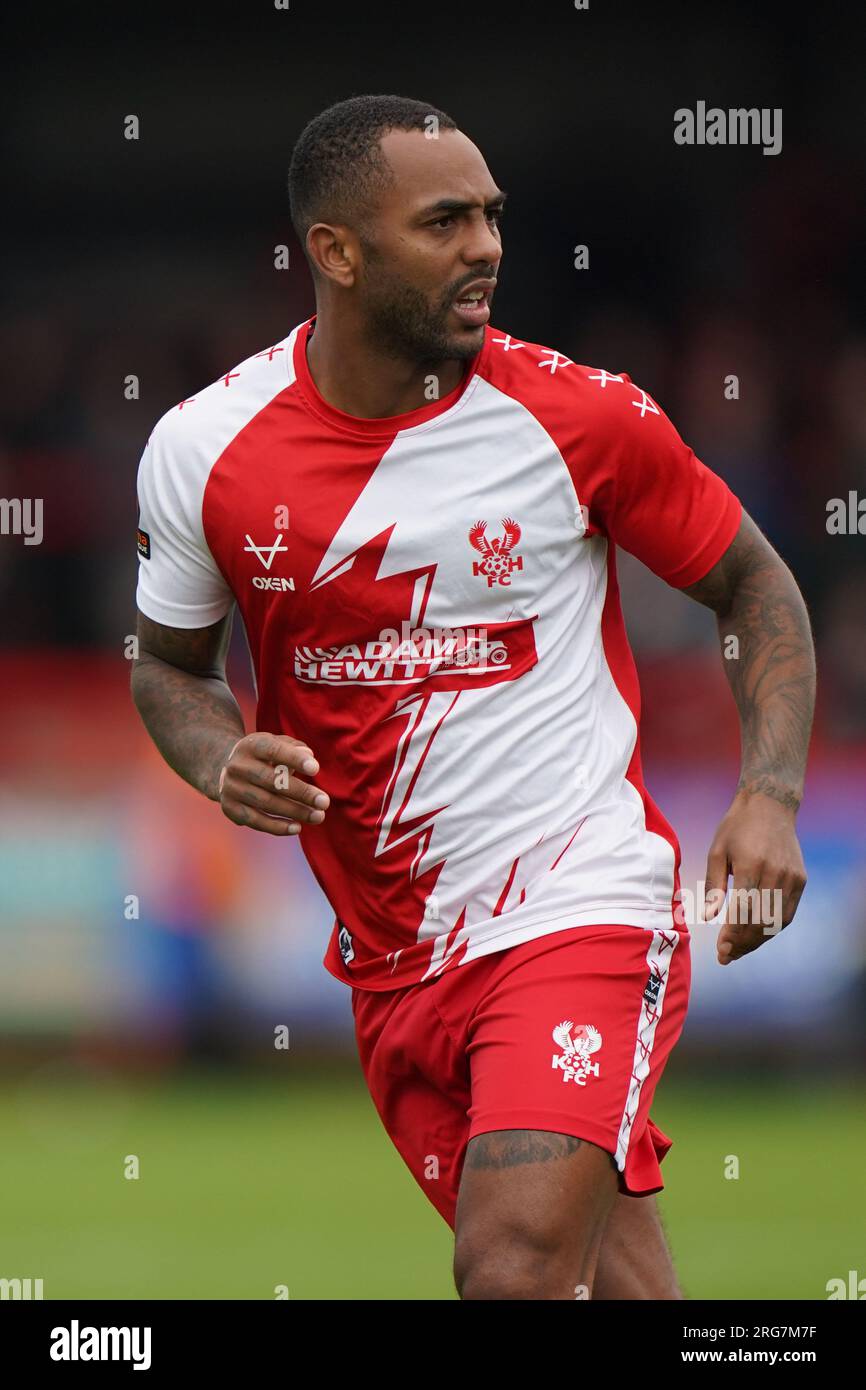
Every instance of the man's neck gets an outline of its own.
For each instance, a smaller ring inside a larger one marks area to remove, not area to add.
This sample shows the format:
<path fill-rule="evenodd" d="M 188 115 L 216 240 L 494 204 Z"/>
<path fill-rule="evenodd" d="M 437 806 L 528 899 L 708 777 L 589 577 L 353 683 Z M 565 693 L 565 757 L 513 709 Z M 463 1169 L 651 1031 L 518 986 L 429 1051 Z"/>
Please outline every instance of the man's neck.
<path fill-rule="evenodd" d="M 444 359 L 438 364 L 421 365 L 385 356 L 363 339 L 361 335 L 343 327 L 337 331 L 317 313 L 313 332 L 307 343 L 307 361 L 314 384 L 326 402 L 347 414 L 366 419 L 376 419 L 406 413 L 448 395 L 462 381 L 468 363 L 459 359 Z M 431 395 L 431 377 L 435 377 L 436 394 Z"/>

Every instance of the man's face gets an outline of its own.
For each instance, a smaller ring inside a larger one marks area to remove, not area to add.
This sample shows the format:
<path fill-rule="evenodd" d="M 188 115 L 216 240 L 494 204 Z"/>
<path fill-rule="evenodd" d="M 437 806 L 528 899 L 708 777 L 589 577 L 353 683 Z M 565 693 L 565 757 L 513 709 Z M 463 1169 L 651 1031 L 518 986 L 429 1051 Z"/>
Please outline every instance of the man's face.
<path fill-rule="evenodd" d="M 359 236 L 363 260 L 358 282 L 360 300 L 372 340 L 387 354 L 420 362 L 472 358 L 481 348 L 502 250 L 498 224 L 505 195 L 497 188 L 477 147 L 461 131 L 441 130 L 437 139 L 428 139 L 423 131 L 389 131 L 380 145 L 394 172 L 394 183 L 379 199 L 368 236 Z M 456 303 L 459 297 L 482 290 L 483 297 L 473 302 Z"/>

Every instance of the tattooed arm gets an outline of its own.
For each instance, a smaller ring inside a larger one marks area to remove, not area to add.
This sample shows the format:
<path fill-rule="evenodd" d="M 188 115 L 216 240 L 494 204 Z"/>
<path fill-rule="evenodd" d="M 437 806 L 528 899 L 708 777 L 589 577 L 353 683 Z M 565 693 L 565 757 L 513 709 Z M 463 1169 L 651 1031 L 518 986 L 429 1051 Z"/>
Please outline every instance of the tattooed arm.
<path fill-rule="evenodd" d="M 707 861 L 707 916 L 714 916 L 720 909 L 729 874 L 733 874 L 734 903 L 717 941 L 718 959 L 723 964 L 757 948 L 770 934 L 792 920 L 807 878 L 793 823 L 802 798 L 815 695 L 815 657 L 808 612 L 793 575 L 745 511 L 737 535 L 725 554 L 703 579 L 682 591 L 715 611 L 727 675 L 739 713 L 741 732 L 741 772 L 734 800 L 716 833 Z M 764 893 L 764 915 L 755 909 Z"/>
<path fill-rule="evenodd" d="M 151 738 L 174 771 L 211 800 L 219 801 L 224 814 L 235 823 L 277 835 L 297 834 L 303 825 L 322 822 L 330 798 L 317 787 L 292 774 L 298 772 L 316 774 L 320 768 L 307 744 L 282 734 L 256 733 L 245 735 L 242 714 L 226 680 L 225 663 L 231 628 L 231 612 L 219 622 L 203 629 L 177 629 L 154 622 L 138 612 L 139 656 L 132 668 L 132 697 Z"/>
<path fill-rule="evenodd" d="M 154 622 L 139 612 L 137 633 L 140 654 L 132 670 L 132 693 L 137 709 L 154 743 L 173 770 L 212 800 L 217 800 L 219 772 L 232 747 L 245 733 L 241 711 L 225 679 L 225 660 L 231 629 L 232 613 L 214 625 L 201 629 L 176 629 Z"/>

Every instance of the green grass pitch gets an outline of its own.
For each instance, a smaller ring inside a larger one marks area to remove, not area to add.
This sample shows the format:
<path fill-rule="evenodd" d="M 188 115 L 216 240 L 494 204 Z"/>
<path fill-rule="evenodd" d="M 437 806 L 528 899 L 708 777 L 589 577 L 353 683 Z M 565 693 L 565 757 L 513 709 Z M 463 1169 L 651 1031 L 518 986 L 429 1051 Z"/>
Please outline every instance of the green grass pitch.
<path fill-rule="evenodd" d="M 357 1072 L 322 1072 L 291 1056 L 291 1078 L 194 1072 L 168 1081 L 54 1079 L 3 1082 L 0 1088 L 0 1278 L 43 1278 L 44 1298 L 273 1299 L 276 1285 L 287 1285 L 290 1299 L 455 1299 L 451 1274 L 452 1235 L 414 1182 L 385 1134 Z M 804 1081 L 750 1086 L 673 1081 L 663 1083 L 652 1114 L 675 1143 L 663 1165 L 662 1211 L 687 1297 L 715 1299 L 825 1299 L 828 1278 L 866 1275 L 866 1206 L 862 1197 L 866 1128 L 863 1087 Z M 141 1164 L 137 1181 L 123 1177 L 129 1154 Z M 724 1178 L 727 1156 L 739 1159 L 739 1179 Z"/>

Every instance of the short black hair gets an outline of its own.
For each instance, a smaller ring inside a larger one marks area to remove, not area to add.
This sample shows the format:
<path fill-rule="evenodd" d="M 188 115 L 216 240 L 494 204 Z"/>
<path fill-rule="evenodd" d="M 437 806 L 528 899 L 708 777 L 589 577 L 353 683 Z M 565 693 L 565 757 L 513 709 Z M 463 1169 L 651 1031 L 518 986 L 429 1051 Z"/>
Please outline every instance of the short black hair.
<path fill-rule="evenodd" d="M 364 235 L 376 205 L 377 195 L 393 182 L 393 173 L 379 145 L 381 138 L 390 130 L 430 129 L 432 116 L 440 129 L 457 129 L 456 123 L 448 114 L 430 104 L 397 95 L 356 95 L 332 105 L 313 118 L 300 133 L 291 157 L 288 180 L 292 224 L 306 256 L 306 234 L 315 222 L 348 224 Z"/>

